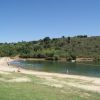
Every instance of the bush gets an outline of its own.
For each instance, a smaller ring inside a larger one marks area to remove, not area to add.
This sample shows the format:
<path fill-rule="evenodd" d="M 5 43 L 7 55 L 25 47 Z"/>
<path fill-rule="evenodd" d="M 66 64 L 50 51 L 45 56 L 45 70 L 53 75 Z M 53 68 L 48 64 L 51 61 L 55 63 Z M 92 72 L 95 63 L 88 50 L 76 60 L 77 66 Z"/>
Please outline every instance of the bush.
<path fill-rule="evenodd" d="M 58 55 L 54 55 L 53 60 L 59 60 L 59 56 Z"/>

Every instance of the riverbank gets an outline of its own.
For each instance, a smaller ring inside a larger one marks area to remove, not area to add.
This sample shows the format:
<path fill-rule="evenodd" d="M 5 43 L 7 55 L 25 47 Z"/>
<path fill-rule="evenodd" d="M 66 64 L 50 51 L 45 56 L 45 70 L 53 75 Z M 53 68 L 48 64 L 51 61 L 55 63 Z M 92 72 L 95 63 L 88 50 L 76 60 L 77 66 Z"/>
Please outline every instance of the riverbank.
<path fill-rule="evenodd" d="M 16 57 L 12 57 L 12 59 L 25 60 L 32 60 L 45 61 L 53 61 L 66 62 L 77 62 L 75 63 L 82 62 L 91 62 L 96 61 L 95 58 L 85 57 L 78 57 L 74 60 L 69 60 L 66 58 L 59 58 L 55 60 L 51 57 L 49 58 L 21 58 L 18 56 Z"/>
<path fill-rule="evenodd" d="M 17 59 L 12 59 L 8 58 L 4 57 L 6 58 L 1 58 L 0 61 L 0 73 L 5 73 L 3 74 L 12 73 L 18 73 L 30 75 L 33 75 L 42 79 L 44 79 L 48 80 L 52 82 L 53 81 L 59 81 L 57 82 L 61 85 L 62 84 L 64 84 L 64 82 L 68 85 L 74 87 L 87 90 L 96 92 L 100 93 L 100 78 L 90 77 L 75 75 L 61 74 L 54 73 L 42 72 L 30 70 L 28 70 L 20 68 L 20 72 L 18 72 L 18 68 L 7 64 L 8 62 L 16 60 Z M 75 82 L 77 83 L 73 82 L 69 82 L 61 81 L 63 82 L 56 80 L 58 79 L 54 80 L 53 78 L 59 78 L 64 80 L 68 79 L 75 80 L 81 80 L 82 83 L 83 81 L 83 84 L 79 82 L 80 83 Z M 90 84 L 88 84 L 84 85 L 84 83 L 85 82 Z"/>

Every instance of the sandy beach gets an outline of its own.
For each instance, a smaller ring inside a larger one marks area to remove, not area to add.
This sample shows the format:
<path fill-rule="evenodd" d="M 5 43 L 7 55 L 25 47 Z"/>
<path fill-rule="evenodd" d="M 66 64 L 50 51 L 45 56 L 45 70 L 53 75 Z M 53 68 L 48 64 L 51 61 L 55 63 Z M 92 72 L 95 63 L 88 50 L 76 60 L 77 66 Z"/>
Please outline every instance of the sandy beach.
<path fill-rule="evenodd" d="M 30 70 L 28 70 L 20 68 L 20 72 L 19 73 L 27 74 L 34 75 L 41 78 L 45 79 L 49 81 L 56 81 L 58 80 L 53 80 L 54 77 L 58 78 L 67 79 L 75 79 L 82 80 L 82 82 L 86 81 L 84 82 L 89 82 L 92 84 L 83 85 L 85 84 L 77 83 L 78 82 L 74 83 L 75 82 L 69 83 L 70 82 L 66 83 L 64 81 L 60 82 L 60 81 L 57 83 L 66 84 L 70 86 L 79 88 L 91 91 L 98 92 L 100 93 L 100 78 L 92 77 L 83 76 L 75 75 L 61 74 L 54 73 L 42 72 Z M 13 72 L 18 73 L 18 68 L 14 66 L 8 65 L 8 62 L 14 61 L 16 59 L 11 59 L 8 57 L 2 57 L 4 58 L 0 58 L 0 74 L 8 74 Z"/>

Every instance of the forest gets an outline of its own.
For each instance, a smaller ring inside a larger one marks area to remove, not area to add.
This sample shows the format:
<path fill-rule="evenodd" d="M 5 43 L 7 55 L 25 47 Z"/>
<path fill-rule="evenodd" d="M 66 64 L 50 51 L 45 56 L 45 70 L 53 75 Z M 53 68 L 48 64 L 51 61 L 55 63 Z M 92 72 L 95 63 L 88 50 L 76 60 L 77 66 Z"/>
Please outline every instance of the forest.
<path fill-rule="evenodd" d="M 81 57 L 87 57 L 94 58 L 96 60 L 100 60 L 100 36 L 93 36 L 89 37 L 86 35 L 80 35 L 72 37 L 67 37 L 63 36 L 60 38 L 54 38 L 46 37 L 43 39 L 41 39 L 37 41 L 31 41 L 27 42 L 25 41 L 14 43 L 0 43 L 0 56 L 3 57 L 7 56 L 12 57 L 18 56 L 22 58 L 44 58 L 50 60 L 58 60 L 62 58 L 66 58 L 64 59 L 69 60 L 75 59 Z"/>

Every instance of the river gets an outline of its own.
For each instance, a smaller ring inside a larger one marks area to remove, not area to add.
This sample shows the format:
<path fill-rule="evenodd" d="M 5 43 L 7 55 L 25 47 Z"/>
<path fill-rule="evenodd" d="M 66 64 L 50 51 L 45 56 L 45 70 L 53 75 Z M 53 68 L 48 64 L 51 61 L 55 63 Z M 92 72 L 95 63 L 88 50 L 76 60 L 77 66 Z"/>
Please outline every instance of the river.
<path fill-rule="evenodd" d="M 29 60 L 25 61 L 21 60 L 19 61 L 15 61 L 10 64 L 12 64 L 26 69 L 40 71 L 50 72 L 57 73 L 68 74 L 72 75 L 70 74 L 75 75 L 82 75 L 94 77 L 100 77 L 100 63 L 89 62 L 87 63 L 70 63 L 66 62 L 50 61 L 40 61 L 36 60 L 38 61 L 31 60 L 31 61 Z"/>

